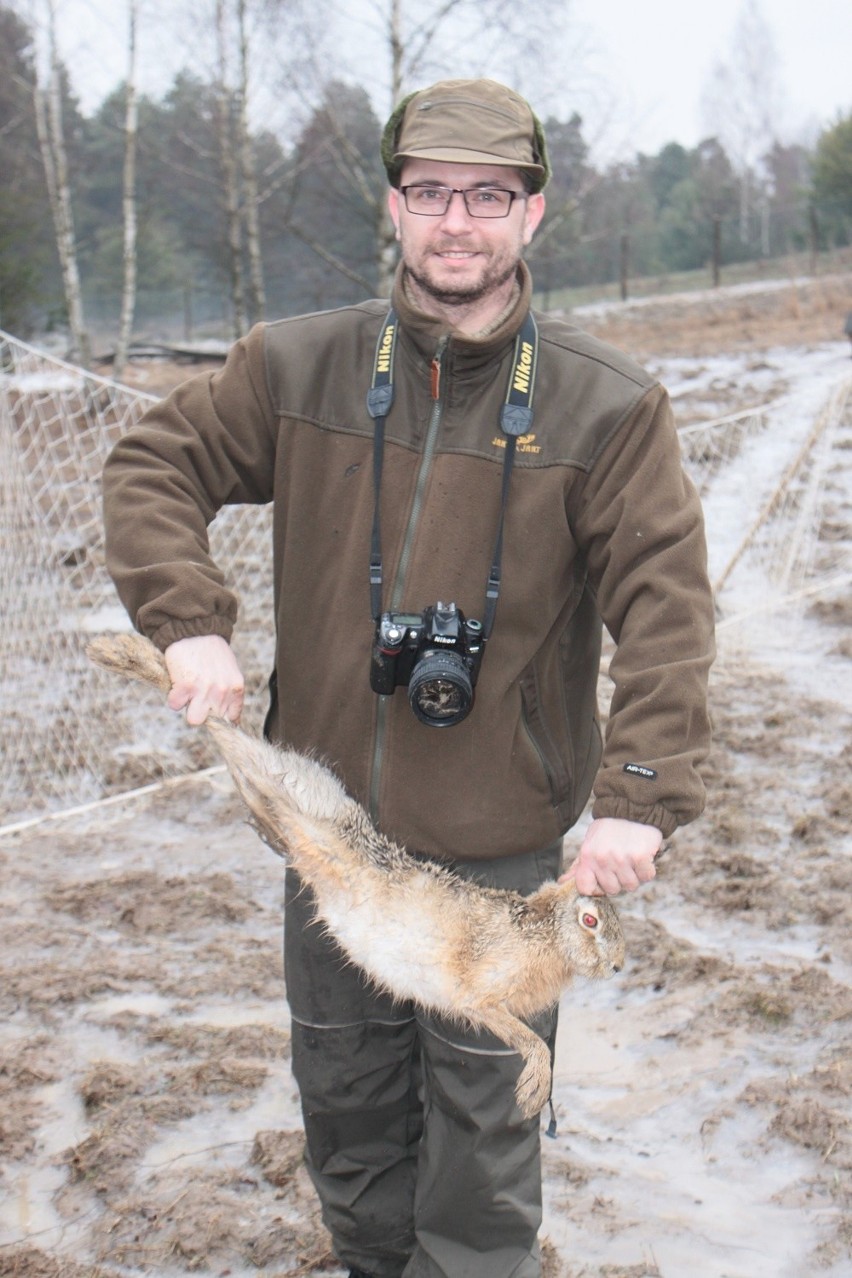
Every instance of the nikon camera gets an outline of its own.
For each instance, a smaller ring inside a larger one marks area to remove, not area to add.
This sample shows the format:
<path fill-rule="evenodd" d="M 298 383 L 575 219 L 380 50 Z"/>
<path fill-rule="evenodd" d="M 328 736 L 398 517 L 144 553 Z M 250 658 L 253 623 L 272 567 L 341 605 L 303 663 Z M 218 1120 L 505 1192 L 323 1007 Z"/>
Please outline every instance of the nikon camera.
<path fill-rule="evenodd" d="M 465 718 L 473 707 L 474 690 L 485 646 L 482 622 L 466 618 L 454 603 L 440 603 L 426 608 L 422 614 L 384 613 L 378 619 L 372 653 L 370 681 L 373 691 L 381 695 L 391 695 L 397 686 L 407 686 L 409 703 L 420 722 L 435 727 L 453 726 Z"/>

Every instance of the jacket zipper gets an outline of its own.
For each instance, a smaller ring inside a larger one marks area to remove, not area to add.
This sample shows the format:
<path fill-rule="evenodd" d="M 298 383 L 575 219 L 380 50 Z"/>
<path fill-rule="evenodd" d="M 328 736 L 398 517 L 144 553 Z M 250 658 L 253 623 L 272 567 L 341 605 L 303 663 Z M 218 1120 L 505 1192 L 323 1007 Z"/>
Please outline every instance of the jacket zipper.
<path fill-rule="evenodd" d="M 431 385 L 432 407 L 411 510 L 406 530 L 398 568 L 392 587 L 389 610 L 400 611 L 414 539 L 422 509 L 426 485 L 434 457 L 442 414 L 441 385 L 441 367 L 449 338 L 446 334 L 440 339 L 431 364 Z M 376 733 L 372 764 L 370 790 L 370 814 L 374 823 L 378 824 L 379 791 L 384 754 L 389 698 L 380 695 L 378 699 Z"/>

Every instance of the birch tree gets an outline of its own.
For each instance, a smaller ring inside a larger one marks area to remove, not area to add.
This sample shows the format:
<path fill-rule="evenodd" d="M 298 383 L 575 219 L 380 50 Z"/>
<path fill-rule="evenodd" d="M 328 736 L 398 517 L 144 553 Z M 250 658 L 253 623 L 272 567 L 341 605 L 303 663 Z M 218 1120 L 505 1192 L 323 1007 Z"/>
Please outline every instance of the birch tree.
<path fill-rule="evenodd" d="M 242 187 L 242 210 L 249 269 L 249 310 L 251 321 L 256 322 L 264 318 L 266 302 L 263 269 L 259 209 L 259 195 L 254 153 L 248 120 L 250 51 L 247 27 L 246 0 L 238 0 L 237 15 L 239 46 L 239 84 L 237 98 L 236 124 L 240 174 Z"/>
<path fill-rule="evenodd" d="M 62 275 L 64 293 L 74 350 L 79 363 L 88 368 L 91 361 L 91 343 L 84 316 L 70 188 L 68 158 L 63 124 L 62 97 L 63 77 L 57 42 L 55 0 L 47 0 L 48 73 L 46 87 L 37 78 L 34 94 L 36 124 Z"/>
<path fill-rule="evenodd" d="M 219 156 L 223 185 L 223 202 L 225 211 L 229 278 L 230 282 L 233 336 L 238 339 L 247 332 L 247 324 L 243 264 L 242 224 L 238 180 L 238 164 L 234 118 L 234 94 L 230 84 L 228 51 L 229 47 L 227 0 L 216 0 L 215 17 L 217 56 L 217 125 Z"/>
<path fill-rule="evenodd" d="M 291 46 L 294 35 L 296 45 L 318 21 L 314 6 L 297 0 L 216 0 L 217 79 L 218 87 L 218 145 L 222 175 L 235 337 L 243 334 L 249 321 L 262 320 L 266 308 L 261 221 L 262 203 L 280 188 L 283 176 L 266 174 L 265 190 L 260 190 L 254 141 L 250 129 L 251 82 L 250 69 L 256 61 L 257 38 L 253 57 L 250 24 L 273 44 L 285 33 Z M 236 45 L 236 72 L 232 83 L 230 54 L 232 45 Z M 294 60 L 298 53 L 291 47 L 289 57 Z"/>
<path fill-rule="evenodd" d="M 138 102 L 136 68 L 137 0 L 129 0 L 128 15 L 128 63 L 126 89 L 122 199 L 123 221 L 123 281 L 121 315 L 113 369 L 115 378 L 121 378 L 126 364 L 135 311 L 137 266 L 136 158 L 138 127 Z"/>

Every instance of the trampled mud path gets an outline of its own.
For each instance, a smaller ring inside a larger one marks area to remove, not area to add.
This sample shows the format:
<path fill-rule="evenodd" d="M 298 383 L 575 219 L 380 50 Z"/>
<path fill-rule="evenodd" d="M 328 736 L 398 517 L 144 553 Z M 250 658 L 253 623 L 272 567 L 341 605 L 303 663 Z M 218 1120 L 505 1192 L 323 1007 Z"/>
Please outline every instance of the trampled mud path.
<path fill-rule="evenodd" d="M 710 800 L 706 817 L 676 836 L 654 884 L 622 905 L 630 958 L 622 978 L 569 991 L 562 1005 L 556 1084 L 557 1136 L 544 1142 L 546 1206 L 543 1236 L 545 1278 L 841 1278 L 852 1258 L 852 996 L 852 768 L 851 676 L 849 592 L 812 599 L 790 645 L 789 671 L 778 656 L 725 640 L 713 683 L 716 744 L 708 769 Z M 223 776 L 182 783 L 98 814 L 50 823 L 0 841 L 0 1018 L 0 1277 L 81 1278 L 338 1274 L 302 1164 L 298 1099 L 289 1072 L 289 1037 L 281 967 L 282 865 L 242 822 L 242 809 Z M 852 441 L 840 439 L 817 553 L 829 562 L 852 537 Z M 743 390 L 733 374 L 719 412 Z M 786 389 L 780 360 L 775 387 Z M 695 368 L 711 357 L 696 349 Z"/>

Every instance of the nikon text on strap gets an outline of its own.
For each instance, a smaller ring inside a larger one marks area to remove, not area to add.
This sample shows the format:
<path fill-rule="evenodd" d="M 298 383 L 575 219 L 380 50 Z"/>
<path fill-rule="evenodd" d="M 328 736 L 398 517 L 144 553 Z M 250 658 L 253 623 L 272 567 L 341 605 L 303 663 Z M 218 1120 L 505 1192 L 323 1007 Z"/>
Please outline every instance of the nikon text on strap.
<path fill-rule="evenodd" d="M 506 438 L 499 519 L 493 561 L 486 587 L 486 603 L 483 621 L 483 638 L 488 639 L 493 627 L 500 587 L 503 534 L 510 478 L 515 456 L 517 438 L 530 432 L 533 416 L 532 404 L 538 353 L 538 331 L 532 314 L 528 311 L 516 338 L 507 394 L 500 415 L 500 427 Z M 374 422 L 374 510 L 370 562 L 371 609 L 375 621 L 382 613 L 382 568 L 380 522 L 380 494 L 384 452 L 385 423 L 393 402 L 393 368 L 398 321 L 392 308 L 386 318 L 377 343 L 372 382 L 367 398 L 367 409 Z"/>

